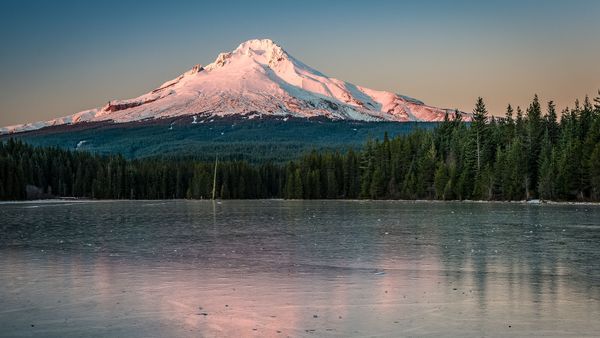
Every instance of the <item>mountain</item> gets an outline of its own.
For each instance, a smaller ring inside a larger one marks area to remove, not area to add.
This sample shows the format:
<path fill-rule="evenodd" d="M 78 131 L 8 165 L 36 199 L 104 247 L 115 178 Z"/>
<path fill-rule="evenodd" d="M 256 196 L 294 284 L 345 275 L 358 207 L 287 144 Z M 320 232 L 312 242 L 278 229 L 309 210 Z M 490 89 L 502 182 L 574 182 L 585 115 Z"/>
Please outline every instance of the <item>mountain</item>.
<path fill-rule="evenodd" d="M 418 100 L 390 92 L 374 90 L 329 77 L 294 58 L 278 45 L 268 39 L 246 41 L 231 52 L 220 53 L 214 62 L 206 66 L 197 65 L 187 72 L 149 92 L 134 99 L 110 101 L 107 105 L 53 120 L 0 128 L 0 133 L 13 133 L 39 129 L 44 127 L 85 122 L 109 121 L 116 123 L 123 123 L 143 120 L 179 117 L 188 117 L 190 123 L 202 123 L 216 117 L 235 115 L 245 119 L 251 119 L 265 115 L 309 118 L 324 117 L 333 120 L 376 121 L 417 121 L 430 122 L 441 121 L 449 110 L 428 106 Z M 464 119 L 470 119 L 465 113 Z"/>

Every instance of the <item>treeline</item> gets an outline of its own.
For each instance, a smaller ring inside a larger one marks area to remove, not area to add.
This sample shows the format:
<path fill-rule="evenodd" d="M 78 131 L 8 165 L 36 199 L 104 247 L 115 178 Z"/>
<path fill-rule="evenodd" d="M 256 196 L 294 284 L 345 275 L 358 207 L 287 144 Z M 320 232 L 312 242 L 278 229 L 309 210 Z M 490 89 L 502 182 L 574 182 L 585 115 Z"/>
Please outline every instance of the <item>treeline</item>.
<path fill-rule="evenodd" d="M 463 122 L 459 114 L 449 116 L 434 130 L 420 130 L 391 139 L 386 136 L 381 140 L 368 140 L 360 151 L 349 150 L 343 153 L 314 151 L 286 164 L 252 164 L 242 161 L 218 162 L 215 189 L 216 198 L 230 199 L 245 198 L 280 198 L 313 199 L 330 198 L 482 200 L 520 200 L 536 198 L 558 200 L 600 201 L 600 94 L 592 101 L 587 98 L 582 103 L 576 102 L 574 108 L 562 111 L 560 121 L 552 101 L 543 109 L 536 95 L 525 111 L 509 106 L 503 118 L 489 116 L 482 98 L 477 100 L 471 124 Z M 127 160 L 120 156 L 101 156 L 83 152 L 31 146 L 15 140 L 0 143 L 0 199 L 7 200 L 46 197 L 50 196 L 125 199 L 211 198 L 215 166 L 214 162 L 199 162 L 191 159 L 163 158 Z"/>
<path fill-rule="evenodd" d="M 56 147 L 34 147 L 17 140 L 11 139 L 0 144 L 0 200 L 18 200 L 42 197 L 76 197 L 102 199 L 163 199 L 186 198 L 202 199 L 211 198 L 213 189 L 214 163 L 198 162 L 190 159 L 164 158 L 136 160 L 126 160 L 122 155 L 108 156 L 96 155 L 86 152 L 64 150 Z M 216 198 L 268 198 L 281 196 L 281 168 L 268 163 L 254 166 L 242 161 L 232 161 L 218 164 Z"/>
<path fill-rule="evenodd" d="M 587 96 L 582 105 L 577 101 L 573 110 L 565 109 L 558 123 L 554 102 L 549 102 L 544 113 L 537 95 L 524 113 L 519 106 L 516 111 L 509 105 L 503 118 L 490 117 L 482 99 L 478 99 L 474 110 L 472 123 L 468 126 L 461 122 L 458 115 L 452 120 L 448 119 L 432 133 L 416 133 L 406 137 L 367 144 L 362 155 L 361 196 L 372 198 L 439 199 L 518 200 L 537 198 L 552 200 L 600 200 L 600 92 L 593 105 Z"/>

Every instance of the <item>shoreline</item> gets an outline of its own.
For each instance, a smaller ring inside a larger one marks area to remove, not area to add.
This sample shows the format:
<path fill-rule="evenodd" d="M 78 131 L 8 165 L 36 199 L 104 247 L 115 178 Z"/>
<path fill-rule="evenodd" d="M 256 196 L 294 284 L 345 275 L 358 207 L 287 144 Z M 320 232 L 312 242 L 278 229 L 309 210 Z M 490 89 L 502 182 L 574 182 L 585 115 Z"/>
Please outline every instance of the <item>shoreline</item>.
<path fill-rule="evenodd" d="M 507 201 L 495 200 L 434 200 L 420 199 L 416 200 L 398 199 L 295 199 L 269 198 L 267 199 L 217 199 L 216 202 L 231 201 L 318 201 L 322 202 L 333 201 L 356 202 L 390 202 L 413 203 L 454 203 L 477 204 L 511 204 L 534 205 L 579 205 L 600 206 L 600 202 L 584 201 L 566 201 L 534 200 Z M 0 201 L 0 205 L 17 204 L 31 204 L 36 203 L 40 204 L 47 203 L 75 203 L 98 202 L 133 201 L 145 202 L 168 201 L 212 201 L 209 199 L 105 199 L 75 198 L 70 197 L 66 198 L 41 199 L 35 200 L 20 200 Z"/>

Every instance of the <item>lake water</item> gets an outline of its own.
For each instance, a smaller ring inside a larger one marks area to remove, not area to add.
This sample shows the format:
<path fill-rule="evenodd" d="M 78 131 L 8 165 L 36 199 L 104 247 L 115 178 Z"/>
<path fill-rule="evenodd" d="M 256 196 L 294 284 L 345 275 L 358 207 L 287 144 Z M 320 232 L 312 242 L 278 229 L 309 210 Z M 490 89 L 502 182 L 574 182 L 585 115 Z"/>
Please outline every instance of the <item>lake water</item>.
<path fill-rule="evenodd" d="M 0 336 L 86 337 L 105 336 L 134 337 L 205 337 L 450 336 L 597 336 L 600 331 L 600 207 L 587 205 L 550 205 L 353 201 L 102 201 L 90 202 L 0 203 Z"/>

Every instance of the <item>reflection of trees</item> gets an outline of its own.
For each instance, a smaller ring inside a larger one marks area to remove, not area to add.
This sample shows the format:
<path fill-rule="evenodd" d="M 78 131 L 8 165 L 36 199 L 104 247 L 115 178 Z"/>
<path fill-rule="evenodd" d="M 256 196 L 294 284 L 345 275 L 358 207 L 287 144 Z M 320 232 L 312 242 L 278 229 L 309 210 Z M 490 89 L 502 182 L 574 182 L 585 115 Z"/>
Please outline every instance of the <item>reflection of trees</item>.
<path fill-rule="evenodd" d="M 589 224 L 598 224 L 598 213 L 592 215 L 578 212 L 573 207 L 555 206 L 529 206 L 517 204 L 475 204 L 459 203 L 442 205 L 439 207 L 451 209 L 456 212 L 438 223 L 439 233 L 440 261 L 448 271 L 449 281 L 471 278 L 479 293 L 481 307 L 486 303 L 486 292 L 490 283 L 489 278 L 493 275 L 496 283 L 495 287 L 505 287 L 509 298 L 518 300 L 519 294 L 525 286 L 538 315 L 541 302 L 556 302 L 559 284 L 563 283 L 597 297 L 600 290 L 594 286 L 593 278 L 598 278 L 599 274 L 597 244 L 600 238 L 600 231 L 588 229 L 584 230 L 571 227 L 583 221 Z M 460 271 L 472 271 L 472 273 L 460 273 Z M 596 220 L 589 220 L 590 216 Z"/>
<path fill-rule="evenodd" d="M 595 298 L 599 299 L 600 253 L 597 246 L 600 241 L 600 209 L 593 206 L 573 206 L 505 204 L 342 201 L 223 201 L 215 206 L 208 201 L 117 201 L 22 209 L 23 205 L 4 206 L 4 223 L 0 246 L 17 246 L 51 250 L 80 251 L 153 259 L 193 259 L 219 265 L 244 265 L 250 268 L 279 268 L 286 269 L 331 267 L 377 269 L 442 269 L 449 283 L 477 290 L 481 308 L 485 305 L 490 285 L 503 289 L 508 298 L 517 299 L 525 286 L 535 304 L 556 300 L 559 287 L 565 283 Z"/>

